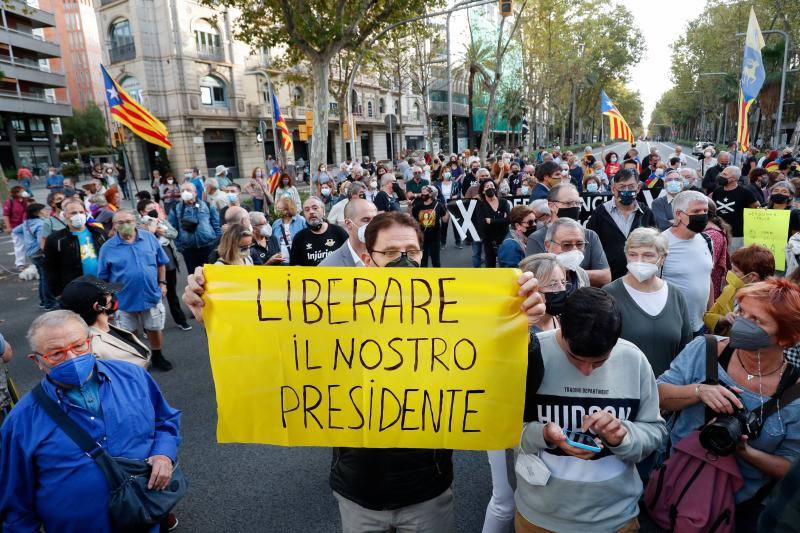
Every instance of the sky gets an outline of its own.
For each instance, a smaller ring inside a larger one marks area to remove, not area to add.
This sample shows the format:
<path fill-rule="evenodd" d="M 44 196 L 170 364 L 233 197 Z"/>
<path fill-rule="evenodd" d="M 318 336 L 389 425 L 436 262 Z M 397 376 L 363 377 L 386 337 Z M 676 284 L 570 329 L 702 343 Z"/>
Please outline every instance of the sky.
<path fill-rule="evenodd" d="M 648 125 L 652 111 L 662 94 L 673 86 L 671 79 L 671 44 L 684 34 L 689 21 L 697 17 L 702 11 L 706 2 L 702 0 L 671 0 L 667 1 L 649 0 L 618 0 L 631 11 L 643 35 L 645 49 L 640 63 L 634 68 L 628 84 L 629 88 L 640 92 L 644 106 L 643 125 Z M 466 30 L 467 18 L 463 11 L 453 14 L 451 25 L 451 46 L 454 62 L 458 61 L 469 36 Z M 452 5 L 455 0 L 449 0 L 447 5 Z"/>

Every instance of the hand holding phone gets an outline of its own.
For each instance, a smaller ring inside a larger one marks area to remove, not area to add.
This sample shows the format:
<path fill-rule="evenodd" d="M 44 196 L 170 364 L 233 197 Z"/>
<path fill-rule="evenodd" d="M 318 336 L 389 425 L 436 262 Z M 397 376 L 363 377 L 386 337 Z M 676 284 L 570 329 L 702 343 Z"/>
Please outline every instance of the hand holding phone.
<path fill-rule="evenodd" d="M 587 460 L 592 458 L 597 453 L 579 447 L 573 446 L 568 443 L 567 437 L 561 427 L 551 421 L 545 425 L 543 432 L 544 439 L 548 444 L 559 448 L 568 455 Z"/>
<path fill-rule="evenodd" d="M 620 420 L 605 410 L 595 412 L 591 415 L 585 416 L 581 432 L 587 432 L 590 430 L 600 438 L 604 442 L 611 446 L 619 446 L 627 433 L 627 430 Z"/>

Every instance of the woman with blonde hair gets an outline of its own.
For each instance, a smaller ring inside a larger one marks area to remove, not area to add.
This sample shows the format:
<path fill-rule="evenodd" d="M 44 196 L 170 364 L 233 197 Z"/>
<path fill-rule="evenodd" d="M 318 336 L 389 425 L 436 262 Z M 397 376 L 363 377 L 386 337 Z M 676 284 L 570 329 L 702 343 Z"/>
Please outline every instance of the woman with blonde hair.
<path fill-rule="evenodd" d="M 253 239 L 252 231 L 240 224 L 230 224 L 223 233 L 218 248 L 219 259 L 214 264 L 231 265 L 253 265 L 250 249 L 252 245 Z"/>

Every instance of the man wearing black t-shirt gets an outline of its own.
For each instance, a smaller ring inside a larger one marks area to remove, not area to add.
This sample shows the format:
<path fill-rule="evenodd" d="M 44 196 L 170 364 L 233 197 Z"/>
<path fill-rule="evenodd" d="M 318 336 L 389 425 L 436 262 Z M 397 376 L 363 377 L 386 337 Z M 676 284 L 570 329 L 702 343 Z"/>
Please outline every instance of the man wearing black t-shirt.
<path fill-rule="evenodd" d="M 470 165 L 470 169 L 469 172 L 465 173 L 462 179 L 461 184 L 462 196 L 467 197 L 467 193 L 473 185 L 477 186 L 479 179 L 477 176 L 477 174 L 480 168 L 480 162 L 476 160 L 473 160 Z"/>
<path fill-rule="evenodd" d="M 441 224 L 449 222 L 449 214 L 443 204 L 437 201 L 438 191 L 435 186 L 427 185 L 422 188 L 412 208 L 412 216 L 418 223 L 423 232 L 423 253 L 421 266 L 427 267 L 429 258 L 433 267 L 441 267 L 440 255 L 441 245 Z"/>
<path fill-rule="evenodd" d="M 759 208 L 759 202 L 751 191 L 739 185 L 738 181 L 741 174 L 739 167 L 733 166 L 726 166 L 717 176 L 718 187 L 714 190 L 711 196 L 716 206 L 717 214 L 730 225 L 732 238 L 729 248 L 731 253 L 743 246 L 743 218 L 745 208 Z"/>
<path fill-rule="evenodd" d="M 315 197 L 310 197 L 303 203 L 303 215 L 307 223 L 307 227 L 297 233 L 292 241 L 292 246 L 290 254 L 290 265 L 295 266 L 316 266 L 331 253 L 347 241 L 348 235 L 344 229 L 334 224 L 330 224 L 323 220 L 324 208 L 322 201 Z"/>

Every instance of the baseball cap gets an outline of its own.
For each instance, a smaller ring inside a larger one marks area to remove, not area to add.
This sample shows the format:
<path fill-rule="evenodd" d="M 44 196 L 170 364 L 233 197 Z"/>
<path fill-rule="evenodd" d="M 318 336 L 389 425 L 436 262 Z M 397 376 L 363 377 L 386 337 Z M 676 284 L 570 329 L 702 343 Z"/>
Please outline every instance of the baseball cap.
<path fill-rule="evenodd" d="M 80 276 L 73 280 L 66 285 L 60 298 L 61 304 L 63 308 L 75 311 L 93 303 L 97 301 L 105 294 L 115 294 L 123 288 L 122 284 L 113 283 L 102 280 L 94 276 Z"/>

